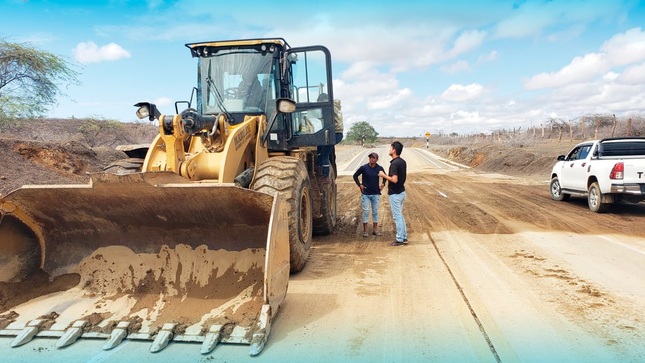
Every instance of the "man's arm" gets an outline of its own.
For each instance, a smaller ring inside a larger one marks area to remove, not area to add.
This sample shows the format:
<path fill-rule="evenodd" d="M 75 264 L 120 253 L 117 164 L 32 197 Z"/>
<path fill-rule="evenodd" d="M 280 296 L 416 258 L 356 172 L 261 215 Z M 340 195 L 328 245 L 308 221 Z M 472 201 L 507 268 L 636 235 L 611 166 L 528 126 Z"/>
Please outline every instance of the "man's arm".
<path fill-rule="evenodd" d="M 363 192 L 365 187 L 362 184 L 359 180 L 358 177 L 359 175 L 363 174 L 363 167 L 365 166 L 361 166 L 353 175 L 353 178 L 355 182 L 358 186 L 360 188 L 361 192 Z"/>
<path fill-rule="evenodd" d="M 398 178 L 397 171 L 395 165 L 391 165 L 392 176 L 388 176 L 384 171 L 384 170 L 379 172 L 379 176 L 388 181 L 395 184 L 398 182 Z"/>
<path fill-rule="evenodd" d="M 353 175 L 353 178 L 356 184 L 359 186 L 361 185 L 361 181 L 360 183 L 358 176 L 362 174 L 362 167 L 363 166 L 359 167 Z"/>
<path fill-rule="evenodd" d="M 382 178 L 383 180 L 381 185 L 384 187 L 386 184 L 387 179 L 383 178 Z M 381 165 L 380 170 L 381 172 L 385 173 L 384 169 Z M 380 171 L 379 174 L 380 176 Z"/>

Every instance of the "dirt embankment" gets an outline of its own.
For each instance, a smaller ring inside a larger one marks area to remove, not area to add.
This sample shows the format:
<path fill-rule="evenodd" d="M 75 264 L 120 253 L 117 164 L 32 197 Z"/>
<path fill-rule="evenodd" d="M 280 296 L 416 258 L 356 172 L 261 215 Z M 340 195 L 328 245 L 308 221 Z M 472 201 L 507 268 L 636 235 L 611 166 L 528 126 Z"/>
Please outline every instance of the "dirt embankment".
<path fill-rule="evenodd" d="M 70 120 L 48 119 L 40 120 L 24 120 L 4 125 L 0 132 L 0 196 L 25 184 L 49 184 L 84 183 L 88 181 L 88 174 L 99 172 L 113 161 L 124 158 L 125 154 L 114 149 L 117 145 L 147 143 L 155 136 L 156 128 L 149 124 L 124 124 L 107 121 L 68 119 Z"/>
<path fill-rule="evenodd" d="M 527 144 L 506 142 L 470 144 L 466 145 L 430 145 L 431 151 L 455 162 L 486 172 L 492 172 L 515 176 L 519 176 L 532 179 L 548 179 L 548 175 L 556 161 L 558 155 L 566 154 L 580 140 L 569 140 L 560 142 L 556 140 L 548 141 L 534 141 Z"/>

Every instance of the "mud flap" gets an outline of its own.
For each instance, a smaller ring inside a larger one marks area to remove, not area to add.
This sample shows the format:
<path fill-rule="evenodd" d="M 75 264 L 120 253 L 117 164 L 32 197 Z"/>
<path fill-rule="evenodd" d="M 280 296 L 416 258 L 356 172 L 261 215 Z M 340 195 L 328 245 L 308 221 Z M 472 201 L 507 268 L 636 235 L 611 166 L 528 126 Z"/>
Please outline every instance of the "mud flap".
<path fill-rule="evenodd" d="M 19 346 L 38 336 L 58 337 L 60 347 L 72 344 L 77 338 L 99 338 L 107 340 L 103 349 L 112 349 L 124 339 L 144 339 L 153 341 L 151 351 L 159 351 L 173 340 L 202 343 L 202 353 L 211 351 L 219 342 L 252 344 L 250 354 L 260 353 L 270 329 L 270 324 L 286 294 L 289 274 L 289 243 L 287 214 L 284 204 L 277 197 L 234 186 L 215 183 L 189 182 L 171 172 L 120 175 L 96 174 L 87 185 L 59 185 L 27 186 L 7 194 L 0 202 L 0 335 L 15 336 L 12 346 Z"/>

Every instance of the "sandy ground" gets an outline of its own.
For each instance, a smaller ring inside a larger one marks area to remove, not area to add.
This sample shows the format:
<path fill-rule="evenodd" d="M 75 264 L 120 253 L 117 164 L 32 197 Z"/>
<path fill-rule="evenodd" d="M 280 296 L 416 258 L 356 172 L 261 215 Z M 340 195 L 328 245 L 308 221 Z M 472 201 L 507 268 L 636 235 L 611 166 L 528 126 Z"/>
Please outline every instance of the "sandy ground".
<path fill-rule="evenodd" d="M 372 149 L 344 147 L 338 150 L 339 225 L 332 235 L 316 239 L 306 268 L 291 278 L 287 297 L 272 327 L 267 345 L 259 357 L 248 357 L 248 346 L 225 344 L 206 356 L 199 355 L 199 345 L 174 343 L 160 353 L 149 353 L 150 342 L 128 341 L 109 351 L 101 351 L 102 341 L 82 340 L 65 349 L 54 348 L 55 340 L 39 338 L 19 348 L 9 348 L 10 338 L 0 338 L 0 353 L 5 361 L 127 362 L 153 359 L 158 362 L 331 361 L 399 362 L 404 361 L 525 362 L 636 362 L 645 361 L 645 261 L 645 205 L 618 204 L 607 214 L 591 214 L 582 198 L 566 202 L 551 201 L 547 182 L 493 174 L 482 174 L 438 158 L 423 149 L 405 149 L 403 155 L 410 167 L 404 209 L 410 244 L 400 247 L 387 246 L 395 237 L 387 196 L 381 197 L 380 216 L 384 236 L 363 238 L 358 190 L 350 176 Z M 380 146 L 381 163 L 387 170 L 387 149 Z"/>

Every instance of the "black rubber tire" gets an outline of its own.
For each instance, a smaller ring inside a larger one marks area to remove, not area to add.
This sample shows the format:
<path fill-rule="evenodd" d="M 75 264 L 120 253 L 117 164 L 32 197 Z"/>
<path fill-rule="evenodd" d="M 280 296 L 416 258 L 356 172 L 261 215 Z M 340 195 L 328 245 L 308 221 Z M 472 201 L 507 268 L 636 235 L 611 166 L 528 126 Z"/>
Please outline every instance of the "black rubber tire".
<path fill-rule="evenodd" d="M 588 192 L 588 202 L 589 208 L 592 212 L 599 213 L 605 212 L 610 204 L 602 203 L 603 196 L 601 191 L 597 182 L 593 182 L 589 187 Z"/>
<path fill-rule="evenodd" d="M 336 179 L 335 168 L 331 167 L 329 177 L 332 183 L 326 184 L 320 184 L 322 193 L 320 204 L 321 217 L 313 219 L 313 235 L 327 235 L 331 233 L 336 225 L 337 217 L 337 186 L 335 182 Z"/>
<path fill-rule="evenodd" d="M 273 195 L 278 192 L 279 197 L 283 199 L 287 204 L 289 228 L 290 260 L 290 272 L 295 273 L 301 271 L 305 266 L 311 249 L 313 224 L 312 216 L 311 183 L 304 162 L 297 158 L 285 156 L 267 158 L 257 169 L 255 179 L 251 186 L 251 189 Z"/>
<path fill-rule="evenodd" d="M 114 174 L 120 175 L 136 173 L 142 171 L 142 167 L 145 159 L 137 158 L 127 158 L 125 159 L 118 160 L 111 163 L 103 169 L 104 172 Z"/>
<path fill-rule="evenodd" d="M 561 188 L 558 177 L 556 176 L 551 179 L 550 186 L 550 194 L 552 199 L 556 201 L 565 201 L 569 199 L 570 198 L 570 194 L 564 193 L 562 193 Z"/>

